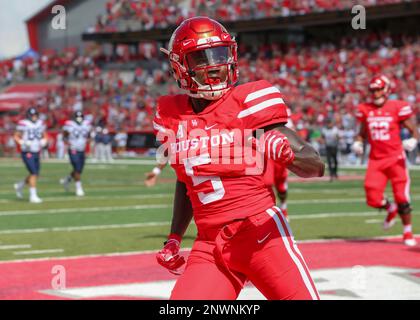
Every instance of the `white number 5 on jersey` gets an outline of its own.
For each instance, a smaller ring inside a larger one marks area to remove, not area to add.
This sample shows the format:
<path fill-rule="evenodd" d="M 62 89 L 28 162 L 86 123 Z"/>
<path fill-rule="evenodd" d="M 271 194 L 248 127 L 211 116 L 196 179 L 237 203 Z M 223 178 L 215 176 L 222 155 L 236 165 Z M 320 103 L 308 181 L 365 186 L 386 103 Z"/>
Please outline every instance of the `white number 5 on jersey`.
<path fill-rule="evenodd" d="M 194 176 L 193 167 L 196 166 L 210 163 L 211 161 L 209 154 L 201 154 L 201 155 L 189 158 L 183 160 L 186 172 L 186 174 L 192 178 L 193 185 L 196 186 L 206 181 L 210 180 L 214 191 L 209 193 L 199 192 L 198 195 L 199 200 L 204 204 L 206 204 L 222 199 L 225 193 L 225 189 L 219 176 Z"/>

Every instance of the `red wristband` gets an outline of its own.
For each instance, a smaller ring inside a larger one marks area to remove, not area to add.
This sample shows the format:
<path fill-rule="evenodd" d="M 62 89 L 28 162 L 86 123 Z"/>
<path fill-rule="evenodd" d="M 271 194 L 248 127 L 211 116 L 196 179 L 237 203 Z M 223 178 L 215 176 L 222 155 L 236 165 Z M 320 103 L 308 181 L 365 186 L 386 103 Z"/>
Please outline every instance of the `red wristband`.
<path fill-rule="evenodd" d="M 177 242 L 181 243 L 182 237 L 179 235 L 174 233 L 170 233 L 172 234 L 169 234 L 168 239 L 169 240 L 173 239 L 179 241 Z"/>

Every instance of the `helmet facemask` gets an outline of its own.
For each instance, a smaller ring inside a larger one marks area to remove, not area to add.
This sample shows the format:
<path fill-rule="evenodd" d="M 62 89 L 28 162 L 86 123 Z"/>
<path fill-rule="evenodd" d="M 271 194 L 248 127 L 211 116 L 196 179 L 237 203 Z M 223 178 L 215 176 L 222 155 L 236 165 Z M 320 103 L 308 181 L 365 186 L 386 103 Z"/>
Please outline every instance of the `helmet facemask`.
<path fill-rule="evenodd" d="M 371 89 L 370 92 L 371 92 L 373 104 L 374 104 L 377 106 L 382 106 L 386 101 L 387 97 L 384 89 Z M 380 90 L 381 94 L 379 95 L 375 92 L 379 92 Z"/>
<path fill-rule="evenodd" d="M 27 119 L 34 123 L 39 120 L 39 115 L 38 111 L 34 108 L 32 107 L 27 110 L 27 114 L 26 115 Z"/>
<path fill-rule="evenodd" d="M 231 46 L 217 46 L 193 51 L 186 54 L 184 64 L 191 79 L 191 82 L 188 94 L 193 97 L 198 98 L 203 98 L 209 100 L 218 100 L 224 93 L 230 89 L 234 83 L 236 66 L 233 55 Z"/>
<path fill-rule="evenodd" d="M 82 112 L 77 111 L 74 115 L 74 121 L 80 125 L 83 121 L 84 120 L 84 116 L 83 116 Z"/>
<path fill-rule="evenodd" d="M 199 16 L 184 20 L 173 33 L 169 41 L 168 49 L 161 48 L 161 51 L 168 55 L 174 78 L 177 82 L 178 86 L 186 92 L 191 97 L 210 100 L 217 100 L 232 87 L 234 86 L 237 81 L 238 76 L 237 59 L 237 44 L 235 40 L 227 31 L 225 27 L 216 21 L 206 17 Z"/>
<path fill-rule="evenodd" d="M 381 76 L 382 77 L 374 78 L 369 85 L 369 89 L 371 96 L 373 104 L 379 107 L 383 105 L 386 101 L 388 97 L 390 90 L 390 83 L 387 77 Z"/>

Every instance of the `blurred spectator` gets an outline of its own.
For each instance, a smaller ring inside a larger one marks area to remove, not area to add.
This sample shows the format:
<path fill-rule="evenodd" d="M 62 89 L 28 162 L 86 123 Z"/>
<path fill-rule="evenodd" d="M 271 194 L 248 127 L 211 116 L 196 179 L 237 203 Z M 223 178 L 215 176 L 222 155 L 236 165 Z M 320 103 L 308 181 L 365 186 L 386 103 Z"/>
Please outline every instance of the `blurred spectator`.
<path fill-rule="evenodd" d="M 121 157 L 125 154 L 128 136 L 124 129 L 125 128 L 120 128 L 114 137 L 114 139 L 116 143 L 116 148 L 117 154 L 120 158 Z"/>
<path fill-rule="evenodd" d="M 338 128 L 334 124 L 332 119 L 327 119 L 327 125 L 321 129 L 322 137 L 325 143 L 327 160 L 330 178 L 331 183 L 334 179 L 338 179 L 338 157 L 337 159 L 338 154 L 339 138 L 340 140 L 339 132 Z"/>
<path fill-rule="evenodd" d="M 57 159 L 64 159 L 65 157 L 65 146 L 64 137 L 62 132 L 60 132 L 57 134 L 56 141 L 56 155 Z"/>
<path fill-rule="evenodd" d="M 355 164 L 356 158 L 351 149 L 351 145 L 353 144 L 356 133 L 354 127 L 345 127 L 344 124 L 340 131 L 340 144 L 341 146 L 340 151 L 342 155 L 340 163 L 347 164 Z"/>
<path fill-rule="evenodd" d="M 6 141 L 4 145 L 4 156 L 8 157 L 12 157 L 16 156 L 17 152 L 16 149 L 16 145 L 12 134 L 10 134 L 7 138 L 6 136 Z"/>
<path fill-rule="evenodd" d="M 106 162 L 113 162 L 112 151 L 112 147 L 113 137 L 109 132 L 107 128 L 103 128 L 102 133 L 102 141 L 103 147 L 102 151 L 103 151 L 100 157 L 100 160 Z"/>
<path fill-rule="evenodd" d="M 103 156 L 104 152 L 103 133 L 103 128 L 98 126 L 93 133 L 94 148 L 94 162 L 98 161 L 102 161 Z"/>

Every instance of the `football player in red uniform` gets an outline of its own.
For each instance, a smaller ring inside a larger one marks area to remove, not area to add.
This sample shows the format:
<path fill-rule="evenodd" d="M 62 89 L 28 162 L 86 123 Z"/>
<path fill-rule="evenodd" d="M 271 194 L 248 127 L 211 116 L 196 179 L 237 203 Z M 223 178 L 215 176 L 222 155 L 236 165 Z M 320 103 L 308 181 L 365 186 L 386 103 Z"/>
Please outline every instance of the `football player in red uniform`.
<path fill-rule="evenodd" d="M 169 161 L 177 176 L 171 230 L 162 250 L 157 253 L 157 262 L 172 272 L 180 274 L 185 260 L 179 253 L 182 238 L 193 216 L 197 227 L 198 233 L 184 270 L 172 290 L 171 299 L 236 299 L 248 279 L 269 299 L 320 299 L 305 262 L 293 238 L 290 227 L 280 209 L 276 207 L 274 193 L 265 183 L 261 166 L 255 165 L 261 157 L 265 164 L 268 158 L 280 163 L 298 175 L 304 177 L 323 176 L 324 165 L 316 151 L 293 131 L 284 126 L 289 121 L 283 97 L 279 90 L 265 80 L 234 86 L 238 76 L 236 42 L 221 24 L 206 17 L 195 17 L 186 20 L 175 30 L 169 42 L 169 49 L 160 49 L 168 55 L 174 76 L 179 86 L 186 94 L 160 97 L 154 122 L 157 139 L 163 142 L 161 152 L 168 154 Z"/>
<path fill-rule="evenodd" d="M 373 77 L 369 84 L 372 102 L 360 104 L 356 115 L 361 124 L 359 133 L 353 145 L 353 150 L 358 154 L 363 154 L 363 141 L 367 139 L 371 147 L 364 185 L 367 204 L 374 208 L 385 208 L 388 213 L 384 223 L 384 229 L 389 229 L 395 222 L 398 213 L 403 223 L 403 238 L 405 245 L 414 246 L 416 242 L 412 234 L 410 196 L 409 192 L 410 184 L 409 174 L 406 165 L 406 158 L 404 150 L 411 151 L 416 148 L 419 138 L 411 106 L 407 102 L 398 100 L 389 100 L 388 96 L 390 92 L 390 81 L 385 75 Z M 395 204 L 391 202 L 383 195 L 389 179 L 391 181 Z M 403 125 L 410 131 L 412 138 L 401 141 L 400 132 Z"/>

